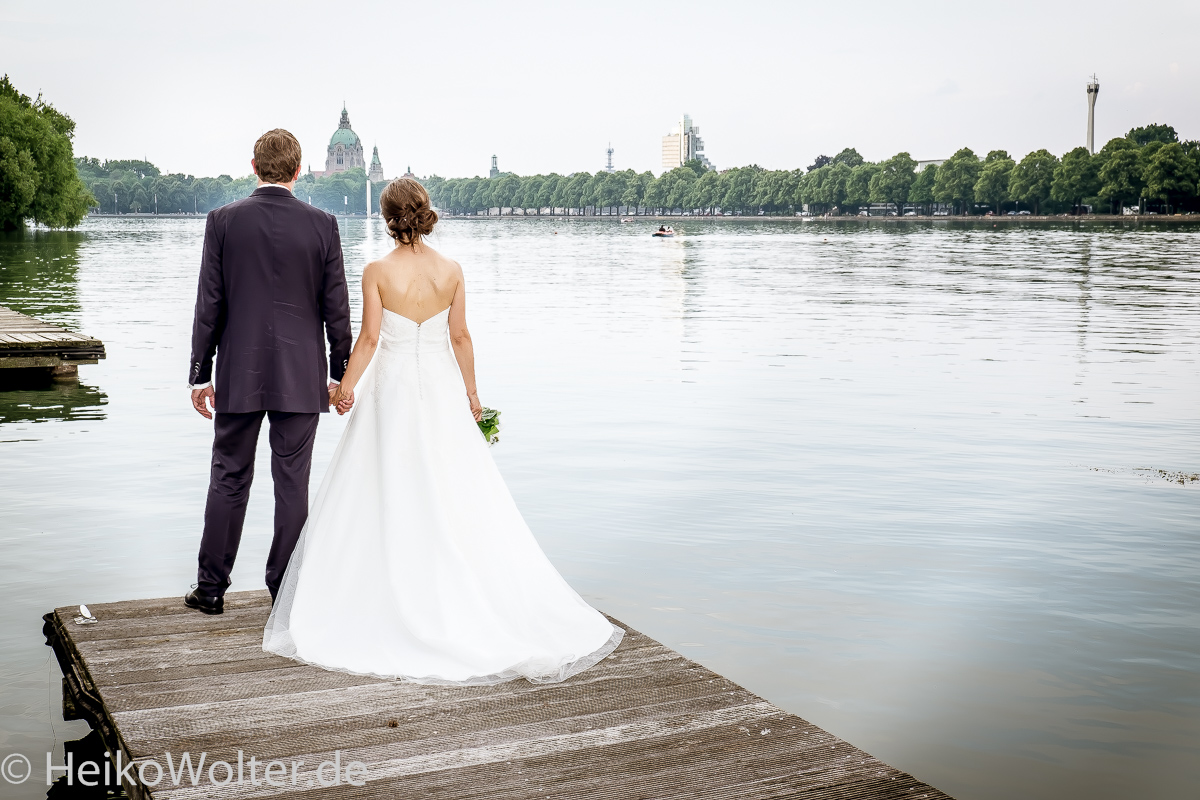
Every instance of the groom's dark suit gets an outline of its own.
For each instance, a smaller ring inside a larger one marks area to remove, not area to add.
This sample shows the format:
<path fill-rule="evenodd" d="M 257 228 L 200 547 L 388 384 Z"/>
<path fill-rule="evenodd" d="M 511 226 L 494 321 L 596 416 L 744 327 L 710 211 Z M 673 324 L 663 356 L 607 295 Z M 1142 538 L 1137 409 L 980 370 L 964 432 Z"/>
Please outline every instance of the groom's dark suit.
<path fill-rule="evenodd" d="M 274 597 L 307 516 L 311 454 L 319 413 L 329 410 L 324 335 L 330 344 L 329 378 L 342 379 L 351 349 L 348 299 L 337 219 L 298 200 L 285 187 L 261 186 L 249 197 L 208 213 L 192 340 L 190 385 L 202 385 L 212 380 L 213 362 L 216 353 L 214 445 L 198 572 L 198 592 L 211 597 L 223 597 L 237 552 L 253 473 L 255 447 L 264 414 L 269 417 L 275 499 L 275 529 L 265 579 Z"/>

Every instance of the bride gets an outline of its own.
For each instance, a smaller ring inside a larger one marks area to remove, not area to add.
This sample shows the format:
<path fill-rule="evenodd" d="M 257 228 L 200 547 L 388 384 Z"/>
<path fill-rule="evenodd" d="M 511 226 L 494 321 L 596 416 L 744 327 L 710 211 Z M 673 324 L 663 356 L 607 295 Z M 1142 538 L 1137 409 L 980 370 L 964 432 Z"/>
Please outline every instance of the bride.
<path fill-rule="evenodd" d="M 475 384 L 473 350 L 466 323 L 464 278 L 460 266 L 423 243 L 437 220 L 424 187 L 404 177 L 389 184 L 379 200 L 396 248 L 363 271 L 363 322 L 343 380 L 332 399 L 341 414 L 353 409 L 288 567 L 264 633 L 263 650 L 333 670 L 437 684 L 492 684 L 523 677 L 533 682 L 559 682 L 597 663 L 616 648 L 624 633 L 581 599 L 543 554 L 512 499 L 476 423 L 482 411 Z"/>

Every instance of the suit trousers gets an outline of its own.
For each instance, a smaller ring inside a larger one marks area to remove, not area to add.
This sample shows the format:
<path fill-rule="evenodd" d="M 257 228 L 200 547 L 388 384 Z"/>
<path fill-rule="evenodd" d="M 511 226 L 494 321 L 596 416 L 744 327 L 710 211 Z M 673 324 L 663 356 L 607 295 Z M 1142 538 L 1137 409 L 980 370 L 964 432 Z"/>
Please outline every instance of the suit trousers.
<path fill-rule="evenodd" d="M 249 494 L 253 478 L 256 447 L 264 414 L 269 418 L 269 440 L 272 453 L 271 467 L 275 496 L 274 534 L 266 566 L 266 584 L 274 599 L 308 514 L 308 493 L 313 445 L 319 417 L 319 413 L 293 413 L 261 410 L 247 413 L 216 413 L 214 424 L 215 434 L 202 540 L 199 553 L 197 588 L 199 593 L 213 597 L 223 596 L 229 584 L 241 537 Z"/>

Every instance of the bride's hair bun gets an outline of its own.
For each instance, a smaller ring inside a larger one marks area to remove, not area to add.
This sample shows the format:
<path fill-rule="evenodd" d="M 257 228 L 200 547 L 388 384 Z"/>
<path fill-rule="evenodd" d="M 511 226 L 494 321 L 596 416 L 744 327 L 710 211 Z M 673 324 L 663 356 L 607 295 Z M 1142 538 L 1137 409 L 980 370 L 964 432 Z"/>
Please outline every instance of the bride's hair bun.
<path fill-rule="evenodd" d="M 424 187 L 417 181 L 411 178 L 399 178 L 392 181 L 385 187 L 380 196 L 380 207 L 390 235 L 404 245 L 415 246 L 421 237 L 429 235 L 438 220 L 437 214 L 431 207 L 429 195 Z"/>

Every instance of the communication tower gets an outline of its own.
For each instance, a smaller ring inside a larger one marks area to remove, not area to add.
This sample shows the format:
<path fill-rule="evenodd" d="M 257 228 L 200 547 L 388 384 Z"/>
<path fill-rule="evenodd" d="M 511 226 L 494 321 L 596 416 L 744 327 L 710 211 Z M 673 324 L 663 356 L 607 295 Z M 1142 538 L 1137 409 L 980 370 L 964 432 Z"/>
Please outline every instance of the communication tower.
<path fill-rule="evenodd" d="M 612 173 L 615 171 L 612 158 L 614 151 L 610 142 L 606 151 L 607 155 L 607 162 L 605 172 Z"/>
<path fill-rule="evenodd" d="M 1095 105 L 1099 90 L 1099 84 L 1094 74 L 1087 86 L 1088 112 L 1087 139 L 1087 148 L 1090 154 L 1094 155 L 1095 151 L 1094 146 L 1094 113 Z"/>

